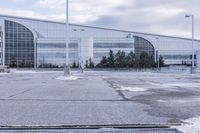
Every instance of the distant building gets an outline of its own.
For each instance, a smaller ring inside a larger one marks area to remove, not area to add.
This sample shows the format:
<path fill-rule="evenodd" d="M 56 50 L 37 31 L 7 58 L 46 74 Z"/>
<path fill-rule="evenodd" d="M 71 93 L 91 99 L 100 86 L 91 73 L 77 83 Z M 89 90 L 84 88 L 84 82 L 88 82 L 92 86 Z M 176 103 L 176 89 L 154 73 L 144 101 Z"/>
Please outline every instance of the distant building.
<path fill-rule="evenodd" d="M 84 62 L 90 58 L 97 64 L 101 60 L 102 56 L 108 55 L 110 48 L 115 52 L 122 50 L 128 52 L 132 51 L 136 54 L 139 55 L 144 52 L 145 52 L 152 56 L 157 60 L 158 52 L 164 59 L 166 64 L 191 64 L 192 52 L 192 44 L 190 39 L 174 37 L 152 34 L 142 33 L 112 29 L 102 28 L 82 25 L 70 24 L 69 29 L 70 40 L 69 47 L 69 53 L 70 63 L 76 62 L 77 63 Z M 0 64 L 13 66 L 18 67 L 24 66 L 31 67 L 40 67 L 41 65 L 48 64 L 60 66 L 63 66 L 65 62 L 65 34 L 65 25 L 64 23 L 49 21 L 2 15 L 0 15 Z M 196 40 L 195 43 L 195 53 L 200 50 L 200 41 Z"/>

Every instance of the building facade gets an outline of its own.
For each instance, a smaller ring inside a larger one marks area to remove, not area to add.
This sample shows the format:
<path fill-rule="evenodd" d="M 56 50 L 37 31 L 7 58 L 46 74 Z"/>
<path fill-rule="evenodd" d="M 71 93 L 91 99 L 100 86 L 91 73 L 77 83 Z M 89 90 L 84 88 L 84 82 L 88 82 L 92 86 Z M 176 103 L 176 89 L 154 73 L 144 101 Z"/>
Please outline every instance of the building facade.
<path fill-rule="evenodd" d="M 87 26 L 82 25 L 70 24 L 68 31 L 69 33 L 69 52 L 68 54 L 70 63 L 76 62 L 77 64 L 85 61 L 91 58 L 97 65 L 103 56 L 107 56 L 111 48 L 115 53 L 120 50 L 127 52 L 133 51 L 137 56 L 144 52 L 154 57 L 155 61 L 160 54 L 164 59 L 166 64 L 191 64 L 192 54 L 192 44 L 190 39 L 181 38 L 159 35 L 118 30 Z M 17 17 L 10 16 L 0 15 L 0 64 L 4 65 L 8 65 L 14 67 L 41 67 L 44 65 L 49 64 L 53 66 L 57 66 L 62 67 L 65 63 L 66 54 L 65 52 L 66 46 L 66 42 L 65 38 L 66 32 L 65 24 L 64 23 L 49 21 Z M 200 49 L 200 41 L 196 40 L 194 46 L 196 54 Z"/>
<path fill-rule="evenodd" d="M 4 27 L 0 26 L 0 64 L 3 64 L 3 32 L 2 28 Z"/>

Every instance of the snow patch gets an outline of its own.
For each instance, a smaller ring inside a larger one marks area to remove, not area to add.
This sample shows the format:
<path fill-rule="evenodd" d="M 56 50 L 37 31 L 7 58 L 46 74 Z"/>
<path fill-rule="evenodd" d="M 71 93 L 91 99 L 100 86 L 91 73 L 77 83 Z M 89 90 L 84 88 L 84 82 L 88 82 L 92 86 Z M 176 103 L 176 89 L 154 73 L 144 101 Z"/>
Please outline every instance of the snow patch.
<path fill-rule="evenodd" d="M 195 87 L 199 88 L 200 86 L 200 84 L 198 83 L 175 83 L 169 84 L 171 83 L 167 84 L 164 84 L 164 86 L 171 87 Z"/>
<path fill-rule="evenodd" d="M 6 75 L 10 73 L 8 73 L 0 73 L 0 75 Z"/>
<path fill-rule="evenodd" d="M 147 82 L 149 84 L 155 86 L 163 87 L 167 88 L 176 87 L 188 87 L 199 88 L 200 87 L 200 83 L 162 83 L 164 84 L 159 83 Z"/>
<path fill-rule="evenodd" d="M 39 72 L 33 71 L 14 71 L 14 73 L 19 74 L 34 74 Z"/>
<path fill-rule="evenodd" d="M 18 71 L 12 70 L 11 73 L 20 74 L 43 74 L 56 73 L 62 73 L 59 71 Z"/>
<path fill-rule="evenodd" d="M 57 80 L 68 81 L 78 80 L 80 78 L 78 77 L 72 76 L 66 77 L 68 76 L 63 76 L 56 78 Z"/>
<path fill-rule="evenodd" d="M 139 92 L 147 91 L 149 89 L 138 87 L 120 87 L 120 89 L 118 90 L 126 91 Z"/>
<path fill-rule="evenodd" d="M 157 100 L 157 102 L 164 103 L 168 102 L 167 101 L 163 100 Z"/>
<path fill-rule="evenodd" d="M 181 125 L 183 126 L 172 127 L 175 128 L 184 133 L 200 133 L 200 125 L 199 127 L 200 123 L 200 117 L 196 117 L 198 118 L 192 118 L 184 121 L 185 124 Z"/>

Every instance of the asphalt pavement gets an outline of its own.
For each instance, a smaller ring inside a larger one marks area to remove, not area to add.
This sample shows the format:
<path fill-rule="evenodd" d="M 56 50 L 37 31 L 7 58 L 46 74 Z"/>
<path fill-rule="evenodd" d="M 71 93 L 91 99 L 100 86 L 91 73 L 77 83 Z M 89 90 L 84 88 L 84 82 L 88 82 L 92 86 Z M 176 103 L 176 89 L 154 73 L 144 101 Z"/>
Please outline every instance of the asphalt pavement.
<path fill-rule="evenodd" d="M 73 71 L 73 76 L 79 78 L 75 80 L 57 80 L 58 77 L 62 76 L 62 72 L 42 72 L 22 71 L 9 74 L 0 74 L 0 125 L 4 126 L 7 125 L 98 125 L 121 124 L 181 124 L 183 120 L 199 116 L 200 104 L 200 92 L 199 88 L 200 84 L 199 80 L 200 76 L 197 74 L 192 76 L 188 74 L 172 74 L 152 73 L 148 72 L 144 73 L 134 72 L 88 72 L 81 74 Z M 37 132 L 102 132 L 100 131 L 108 132 L 159 133 L 176 133 L 179 131 L 172 129 L 119 129 L 96 129 L 94 130 L 37 130 Z M 10 131 L 0 131 L 1 132 L 12 132 Z M 36 132 L 34 131 L 23 131 L 26 132 Z M 17 132 L 23 132 L 18 130 Z"/>

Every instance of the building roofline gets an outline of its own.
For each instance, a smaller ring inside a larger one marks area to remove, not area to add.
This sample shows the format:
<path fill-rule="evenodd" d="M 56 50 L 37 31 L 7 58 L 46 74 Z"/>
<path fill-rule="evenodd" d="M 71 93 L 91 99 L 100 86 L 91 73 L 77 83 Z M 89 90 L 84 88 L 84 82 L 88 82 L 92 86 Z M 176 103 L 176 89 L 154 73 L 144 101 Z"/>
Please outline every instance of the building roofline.
<path fill-rule="evenodd" d="M 99 27 L 93 26 L 83 25 L 70 23 L 69 25 L 76 26 L 84 27 L 89 28 L 93 28 L 105 30 L 109 30 L 121 32 L 125 32 L 137 34 L 147 35 L 161 37 L 175 38 L 178 39 L 190 40 L 192 39 L 181 37 L 177 37 L 173 36 L 163 35 L 151 33 L 135 32 L 136 31 L 122 30 L 109 28 Z M 6 17 L 19 19 L 23 19 L 35 21 L 47 22 L 52 23 L 61 24 L 65 24 L 64 22 L 54 21 L 41 19 L 33 18 L 24 17 L 16 16 L 8 15 L 0 14 L 0 17 Z M 200 43 L 200 40 L 199 39 L 195 39 L 195 41 L 199 41 Z"/>
<path fill-rule="evenodd" d="M 190 40 L 192 39 L 182 37 L 178 37 L 174 36 L 163 35 L 151 33 L 136 32 L 134 31 L 122 30 L 109 28 L 105 28 L 93 26 L 82 25 L 76 24 L 69 24 L 72 25 L 79 26 L 91 28 L 103 29 L 104 30 L 111 30 L 121 32 L 125 32 L 137 34 L 147 35 L 161 37 L 175 38 L 178 39 Z M 199 39 L 195 39 L 195 41 L 200 41 Z"/>
<path fill-rule="evenodd" d="M 40 19 L 34 18 L 24 17 L 18 16 L 8 15 L 0 14 L 0 17 L 6 17 L 19 19 L 23 19 L 37 21 L 46 22 L 55 23 L 62 24 L 66 24 L 63 22 L 55 21 Z"/>

